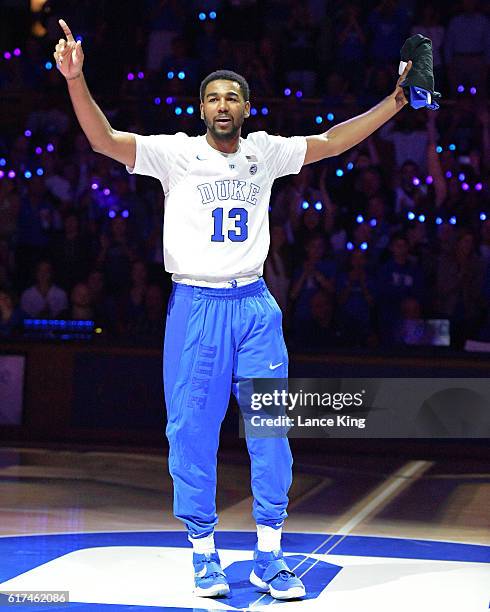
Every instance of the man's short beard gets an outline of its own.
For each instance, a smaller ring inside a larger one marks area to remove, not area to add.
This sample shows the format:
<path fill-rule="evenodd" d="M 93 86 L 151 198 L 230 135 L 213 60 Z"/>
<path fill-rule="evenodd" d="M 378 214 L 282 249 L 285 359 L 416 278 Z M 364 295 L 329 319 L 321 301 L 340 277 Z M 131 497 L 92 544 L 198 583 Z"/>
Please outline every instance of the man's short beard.
<path fill-rule="evenodd" d="M 231 131 L 227 133 L 219 132 L 212 126 L 208 126 L 209 131 L 211 132 L 215 140 L 227 141 L 235 139 L 239 133 L 241 127 L 234 127 Z"/>
<path fill-rule="evenodd" d="M 227 141 L 235 139 L 238 135 L 243 124 L 244 117 L 241 118 L 241 122 L 238 126 L 234 126 L 232 130 L 226 133 L 217 131 L 213 123 L 208 121 L 206 117 L 204 117 L 204 121 L 207 128 L 212 134 L 214 139 L 222 141 Z"/>

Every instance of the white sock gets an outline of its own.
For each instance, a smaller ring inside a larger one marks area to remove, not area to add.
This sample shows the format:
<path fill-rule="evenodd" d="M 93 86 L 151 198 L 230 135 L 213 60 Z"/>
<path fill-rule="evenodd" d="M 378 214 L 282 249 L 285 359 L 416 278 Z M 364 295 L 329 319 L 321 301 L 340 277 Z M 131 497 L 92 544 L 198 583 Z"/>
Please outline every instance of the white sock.
<path fill-rule="evenodd" d="M 192 543 L 194 552 L 200 554 L 208 554 L 216 552 L 214 540 L 214 532 L 207 536 L 200 538 L 193 538 L 190 536 L 188 536 L 189 541 Z"/>
<path fill-rule="evenodd" d="M 271 527 L 264 525 L 257 525 L 258 549 L 263 552 L 270 552 L 278 550 L 281 548 L 281 543 L 282 527 L 275 529 Z"/>

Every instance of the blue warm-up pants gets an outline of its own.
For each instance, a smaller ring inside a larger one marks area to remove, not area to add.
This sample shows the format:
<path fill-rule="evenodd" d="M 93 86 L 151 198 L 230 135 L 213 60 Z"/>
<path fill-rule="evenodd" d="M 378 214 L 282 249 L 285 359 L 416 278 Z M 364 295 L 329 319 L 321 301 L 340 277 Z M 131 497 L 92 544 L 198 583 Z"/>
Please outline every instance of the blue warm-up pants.
<path fill-rule="evenodd" d="M 168 422 L 166 432 L 169 442 L 169 469 L 174 485 L 174 515 L 185 523 L 191 537 L 204 537 L 212 532 L 218 520 L 215 504 L 217 456 L 220 428 L 228 406 L 231 391 L 237 395 L 237 382 L 253 378 L 288 378 L 288 356 L 283 337 L 281 312 L 264 281 L 260 279 L 250 284 L 234 288 L 207 288 L 174 283 L 168 307 L 164 352 L 164 387 Z M 287 516 L 288 491 L 292 480 L 292 457 L 287 437 L 248 437 L 247 446 L 251 461 L 251 483 L 254 500 L 253 515 L 257 524 L 279 527 Z"/>

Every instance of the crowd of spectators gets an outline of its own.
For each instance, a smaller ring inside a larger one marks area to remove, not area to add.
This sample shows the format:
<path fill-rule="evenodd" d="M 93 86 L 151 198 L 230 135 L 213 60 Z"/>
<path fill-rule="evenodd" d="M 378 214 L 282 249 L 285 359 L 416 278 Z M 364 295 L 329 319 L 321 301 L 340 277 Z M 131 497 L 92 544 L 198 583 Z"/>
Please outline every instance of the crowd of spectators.
<path fill-rule="evenodd" d="M 341 156 L 303 169 L 300 174 L 277 181 L 270 204 L 271 248 L 263 273 L 283 312 L 285 331 L 294 349 L 326 351 L 333 347 L 388 347 L 450 341 L 453 348 L 463 348 L 467 339 L 490 341 L 490 253 L 488 67 L 490 60 L 490 22 L 475 0 L 448 3 L 381 0 L 376 2 L 257 0 L 149 0 L 138 2 L 48 0 L 38 16 L 28 16 L 13 3 L 0 15 L 13 25 L 3 32 L 0 61 L 0 337 L 20 332 L 24 317 L 95 320 L 107 338 L 160 341 L 164 323 L 164 309 L 171 285 L 162 263 L 163 193 L 155 180 L 129 175 L 123 167 L 92 151 L 71 110 L 64 80 L 53 66 L 52 51 L 61 33 L 56 22 L 61 15 L 84 41 L 86 78 L 93 93 L 115 128 L 142 133 L 203 133 L 196 100 L 200 78 L 222 66 L 243 73 L 250 82 L 255 113 L 244 125 L 245 133 L 261 129 L 286 135 L 317 133 L 376 104 L 395 87 L 400 47 L 410 33 L 421 32 L 433 40 L 436 87 L 444 96 L 439 112 L 405 109 L 365 142 Z"/>

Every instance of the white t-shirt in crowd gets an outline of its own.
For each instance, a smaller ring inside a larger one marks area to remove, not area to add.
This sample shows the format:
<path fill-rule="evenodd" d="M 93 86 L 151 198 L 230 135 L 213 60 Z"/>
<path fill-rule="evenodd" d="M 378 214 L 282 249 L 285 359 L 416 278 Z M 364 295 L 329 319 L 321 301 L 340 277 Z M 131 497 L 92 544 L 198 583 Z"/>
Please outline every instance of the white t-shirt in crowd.
<path fill-rule="evenodd" d="M 50 317 L 55 317 L 62 311 L 68 307 L 68 301 L 66 292 L 62 289 L 54 285 L 50 287 L 46 296 L 42 295 L 35 285 L 23 291 L 21 298 L 21 309 L 26 313 L 32 317 L 36 317 L 41 313 L 47 310 Z"/>
<path fill-rule="evenodd" d="M 264 262 L 269 248 L 269 202 L 273 181 L 282 176 L 298 173 L 302 168 L 306 152 L 306 138 L 298 136 L 288 138 L 270 135 L 262 131 L 240 139 L 238 152 L 231 154 L 223 154 L 209 145 L 205 136 L 191 137 L 183 133 L 168 135 L 136 136 L 136 159 L 134 169 L 127 168 L 129 172 L 155 177 L 161 181 L 165 196 L 163 239 L 165 269 L 173 274 L 175 282 L 201 281 L 210 284 L 229 280 L 252 279 L 262 275 Z"/>

